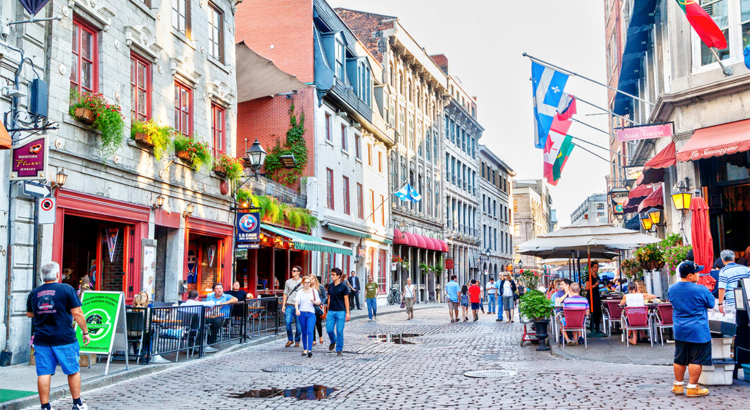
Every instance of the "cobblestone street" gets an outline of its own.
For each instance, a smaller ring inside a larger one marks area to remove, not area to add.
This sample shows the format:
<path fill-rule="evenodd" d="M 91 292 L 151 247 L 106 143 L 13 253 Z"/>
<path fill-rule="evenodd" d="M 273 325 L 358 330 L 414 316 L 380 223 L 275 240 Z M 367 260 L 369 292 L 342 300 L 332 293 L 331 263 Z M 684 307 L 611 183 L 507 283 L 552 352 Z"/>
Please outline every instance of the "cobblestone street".
<path fill-rule="evenodd" d="M 708 409 L 747 408 L 750 397 L 750 386 L 743 382 L 729 387 L 712 387 L 710 397 L 691 399 L 673 396 L 670 391 L 673 376 L 671 366 L 617 365 L 587 361 L 571 361 L 554 357 L 547 352 L 538 352 L 528 343 L 520 347 L 521 328 L 519 324 L 496 323 L 494 315 L 482 315 L 480 321 L 450 324 L 446 308 L 417 310 L 415 320 L 409 321 L 401 314 L 383 316 L 376 322 L 361 320 L 347 323 L 343 358 L 328 352 L 327 345 L 315 345 L 313 358 L 301 357 L 301 348 L 284 348 L 284 341 L 278 341 L 207 359 L 82 394 L 90 409 L 311 409 L 418 409 L 422 408 L 583 409 Z M 338 390 L 322 401 L 301 401 L 289 397 L 257 398 L 233 398 L 229 396 L 255 389 L 288 389 L 321 384 Z M 423 334 L 405 340 L 414 344 L 398 344 L 366 337 L 375 334 L 393 334 L 397 333 Z M 462 373 L 474 370 L 501 370 L 504 377 L 479 379 L 465 377 Z M 305 366 L 310 371 L 293 373 L 271 373 L 260 370 L 274 366 Z M 53 403 L 54 408 L 70 408 L 68 397 Z M 671 355 L 673 346 L 662 347 Z"/>

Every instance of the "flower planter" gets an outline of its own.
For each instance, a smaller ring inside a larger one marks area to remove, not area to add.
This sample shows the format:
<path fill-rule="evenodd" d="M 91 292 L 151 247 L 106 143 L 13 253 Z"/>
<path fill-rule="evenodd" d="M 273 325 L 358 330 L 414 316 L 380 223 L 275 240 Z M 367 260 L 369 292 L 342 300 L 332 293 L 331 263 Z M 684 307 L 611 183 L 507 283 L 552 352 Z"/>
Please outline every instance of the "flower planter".
<path fill-rule="evenodd" d="M 86 123 L 91 124 L 95 121 L 95 116 L 93 112 L 93 111 L 83 108 L 76 108 L 74 114 L 75 117 L 79 120 Z"/>
<path fill-rule="evenodd" d="M 180 151 L 176 153 L 176 156 L 181 159 L 187 161 L 191 162 L 191 157 L 189 153 L 186 151 Z"/>
<path fill-rule="evenodd" d="M 548 325 L 550 321 L 548 320 L 534 320 L 533 322 L 535 327 L 536 333 L 536 337 L 539 341 L 539 347 L 535 350 L 540 351 L 548 351 L 549 349 L 546 344 L 546 340 L 549 336 L 547 331 Z"/>
<path fill-rule="evenodd" d="M 152 141 L 152 139 L 150 135 L 145 133 L 136 133 L 135 136 L 135 140 L 137 141 L 153 147 L 154 145 Z"/>
<path fill-rule="evenodd" d="M 219 175 L 219 176 L 226 177 L 226 168 L 222 165 L 215 165 L 213 169 L 214 172 Z"/>

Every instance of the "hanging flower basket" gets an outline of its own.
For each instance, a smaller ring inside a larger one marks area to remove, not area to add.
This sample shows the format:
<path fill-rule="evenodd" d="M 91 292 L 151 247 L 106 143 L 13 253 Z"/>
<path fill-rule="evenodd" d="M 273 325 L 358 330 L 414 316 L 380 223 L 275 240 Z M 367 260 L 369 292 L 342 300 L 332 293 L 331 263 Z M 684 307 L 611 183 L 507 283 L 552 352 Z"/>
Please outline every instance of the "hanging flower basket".
<path fill-rule="evenodd" d="M 153 147 L 154 145 L 152 139 L 150 135 L 146 133 L 135 133 L 134 138 L 137 141 Z"/>
<path fill-rule="evenodd" d="M 183 160 L 187 161 L 191 161 L 191 155 L 186 151 L 178 151 L 176 154 L 177 157 Z"/>
<path fill-rule="evenodd" d="M 224 165 L 217 164 L 213 166 L 213 171 L 223 177 L 227 176 L 226 175 L 226 169 Z"/>
<path fill-rule="evenodd" d="M 74 114 L 75 117 L 79 120 L 88 124 L 93 124 L 94 120 L 95 120 L 95 116 L 92 110 L 87 109 L 83 108 L 76 108 Z"/>

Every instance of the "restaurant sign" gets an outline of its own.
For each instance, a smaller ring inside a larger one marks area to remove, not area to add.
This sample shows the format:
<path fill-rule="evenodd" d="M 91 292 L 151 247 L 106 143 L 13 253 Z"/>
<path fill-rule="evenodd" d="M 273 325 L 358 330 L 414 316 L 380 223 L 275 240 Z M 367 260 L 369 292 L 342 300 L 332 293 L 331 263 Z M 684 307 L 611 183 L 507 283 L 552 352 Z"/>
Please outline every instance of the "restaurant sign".
<path fill-rule="evenodd" d="M 238 210 L 236 217 L 236 249 L 255 249 L 259 248 L 260 234 L 260 214 L 258 209 L 252 208 Z"/>
<path fill-rule="evenodd" d="M 447 258 L 445 261 L 445 269 L 454 269 L 454 260 L 451 258 Z"/>
<path fill-rule="evenodd" d="M 616 133 L 617 138 L 620 142 L 669 137 L 673 135 L 673 123 L 666 123 L 664 124 L 660 124 L 637 126 L 618 129 Z"/>
<path fill-rule="evenodd" d="M 750 150 L 750 141 L 743 141 L 741 142 L 728 144 L 724 145 L 681 152 L 677 152 L 676 156 L 678 161 L 690 161 L 725 155 L 729 155 Z"/>
<path fill-rule="evenodd" d="M 11 180 L 27 180 L 46 179 L 46 169 L 48 161 L 48 149 L 46 136 L 32 136 L 21 140 L 18 144 L 11 147 L 11 162 L 9 175 Z"/>

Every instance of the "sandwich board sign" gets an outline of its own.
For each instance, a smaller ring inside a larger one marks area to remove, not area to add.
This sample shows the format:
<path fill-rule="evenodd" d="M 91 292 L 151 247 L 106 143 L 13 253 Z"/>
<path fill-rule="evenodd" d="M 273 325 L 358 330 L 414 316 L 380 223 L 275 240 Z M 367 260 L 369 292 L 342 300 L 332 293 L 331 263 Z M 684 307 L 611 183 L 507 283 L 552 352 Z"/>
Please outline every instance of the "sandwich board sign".
<path fill-rule="evenodd" d="M 91 290 L 83 293 L 81 300 L 82 308 L 91 340 L 87 346 L 83 346 L 83 339 L 81 327 L 76 326 L 76 337 L 80 346 L 80 353 L 87 354 L 107 355 L 107 363 L 105 371 L 106 376 L 113 351 L 125 351 L 126 371 L 129 367 L 124 293 L 120 292 L 96 291 Z"/>

